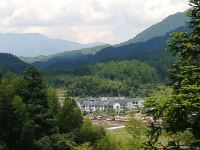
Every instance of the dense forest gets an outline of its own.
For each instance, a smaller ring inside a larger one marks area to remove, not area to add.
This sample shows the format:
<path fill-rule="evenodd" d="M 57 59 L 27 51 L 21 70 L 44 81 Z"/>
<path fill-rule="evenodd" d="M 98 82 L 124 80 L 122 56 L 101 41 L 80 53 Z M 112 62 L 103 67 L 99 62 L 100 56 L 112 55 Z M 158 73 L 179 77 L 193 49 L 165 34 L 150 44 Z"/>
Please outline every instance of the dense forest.
<path fill-rule="evenodd" d="M 0 72 L 3 74 L 11 73 L 18 74 L 22 74 L 27 67 L 30 66 L 30 65 L 22 61 L 17 57 L 13 55 L 4 53 L 0 53 Z"/>
<path fill-rule="evenodd" d="M 139 61 L 133 60 L 131 61 L 120 61 L 105 63 L 99 63 L 85 67 L 77 69 L 68 70 L 65 74 L 58 75 L 58 72 L 53 73 L 56 75 L 47 75 L 46 78 L 49 83 L 54 86 L 59 87 L 66 87 L 70 91 L 73 96 L 83 96 L 81 97 L 90 96 L 116 96 L 139 97 L 144 97 L 149 96 L 155 87 L 155 84 L 157 84 L 161 81 L 157 72 L 155 68 L 145 63 Z"/>
<path fill-rule="evenodd" d="M 80 111 L 72 97 L 68 96 L 65 100 L 64 104 L 61 108 L 57 98 L 56 91 L 52 88 L 48 87 L 44 82 L 39 71 L 35 68 L 31 67 L 25 73 L 22 77 L 15 78 L 11 80 L 1 80 L 0 89 L 0 150 L 24 150 L 28 149 L 33 150 L 60 150 L 83 149 L 79 147 L 84 143 L 89 143 L 97 149 L 101 149 L 100 145 L 97 146 L 97 141 L 98 141 L 104 138 L 106 134 L 103 128 L 99 126 L 93 126 L 89 120 L 84 120 L 82 115 Z"/>

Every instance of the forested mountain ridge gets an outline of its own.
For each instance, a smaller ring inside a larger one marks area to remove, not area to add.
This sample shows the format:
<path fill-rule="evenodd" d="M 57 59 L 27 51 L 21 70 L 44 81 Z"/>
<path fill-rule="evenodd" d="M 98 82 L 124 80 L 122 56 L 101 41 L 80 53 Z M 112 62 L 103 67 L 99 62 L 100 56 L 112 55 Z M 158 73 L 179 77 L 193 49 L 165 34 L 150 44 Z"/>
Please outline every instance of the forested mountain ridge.
<path fill-rule="evenodd" d="M 159 83 L 159 77 L 155 68 L 145 63 L 139 61 L 133 60 L 129 61 L 128 60 L 124 61 L 115 61 L 104 63 L 99 63 L 80 68 L 76 69 L 68 70 L 65 72 L 61 72 L 55 71 L 52 75 L 45 74 L 47 82 L 56 87 L 61 87 L 66 86 L 73 96 L 83 96 L 81 97 L 90 96 L 127 96 L 132 97 L 137 96 L 144 97 L 149 95 L 152 91 L 153 84 Z"/>
<path fill-rule="evenodd" d="M 137 59 L 135 60 L 145 61 L 145 62 L 150 64 L 159 70 L 161 76 L 163 76 L 167 70 L 166 68 L 171 64 L 172 58 L 169 54 L 165 49 L 166 45 L 166 42 L 172 32 L 176 32 L 181 31 L 186 32 L 190 32 L 190 29 L 185 27 L 181 27 L 174 30 L 161 37 L 155 37 L 145 42 L 142 42 L 133 44 L 124 45 L 117 47 L 107 47 L 103 49 L 95 54 L 81 55 L 80 56 L 73 59 L 70 58 L 66 59 L 62 59 L 55 61 L 51 61 L 51 58 L 49 61 L 45 62 L 39 62 L 35 63 L 35 65 L 43 69 L 60 71 L 82 67 L 99 62 L 106 62 L 113 61 L 128 60 Z"/>
<path fill-rule="evenodd" d="M 74 59 L 82 55 L 93 54 L 97 53 L 98 51 L 102 50 L 102 49 L 110 46 L 109 44 L 105 44 L 105 45 L 96 46 L 88 48 L 84 48 L 79 50 L 65 51 L 60 53 L 52 54 L 54 55 L 49 55 L 47 56 L 41 55 L 34 57 L 18 57 L 22 60 L 28 63 L 32 63 L 42 61 L 40 62 L 45 62 L 50 61 L 54 62 L 66 59 Z"/>
<path fill-rule="evenodd" d="M 84 44 L 76 42 L 68 41 L 60 39 L 52 39 L 42 34 L 36 33 L 26 33 L 22 34 L 14 33 L 0 33 L 0 49 L 2 52 L 9 53 L 7 52 L 12 53 L 18 56 L 28 56 L 49 55 L 54 54 L 60 52 L 85 48 L 101 45 L 105 44 L 106 43 L 99 42 L 87 44 Z"/>
<path fill-rule="evenodd" d="M 185 23 L 189 21 L 189 17 L 184 14 L 186 13 L 182 13 L 180 12 L 169 16 L 160 22 L 148 28 L 142 32 L 137 35 L 133 38 L 127 41 L 120 44 L 114 45 L 112 46 L 114 47 L 126 45 L 133 43 L 144 42 L 153 38 L 163 36 L 168 33 L 173 31 L 179 28 L 185 27 L 186 25 Z M 72 55 L 72 57 L 76 56 L 79 57 L 82 53 L 82 55 L 89 54 L 94 54 L 97 52 L 96 50 L 95 53 L 91 52 L 88 53 L 87 51 L 94 48 L 87 48 L 85 49 L 79 50 L 66 52 L 56 53 L 58 54 L 47 56 L 40 56 L 31 58 L 21 57 L 22 60 L 28 62 L 28 63 L 32 63 L 36 61 L 46 61 L 52 58 L 53 60 L 55 56 L 57 60 L 60 58 L 64 59 L 64 58 L 69 59 Z M 102 45 L 103 45 L 101 49 L 99 49 L 102 46 L 96 46 L 94 47 L 98 47 L 98 52 L 99 51 L 104 48 L 105 48 L 103 42 Z M 80 52 L 82 51 L 86 51 L 86 53 L 84 52 Z M 109 47 L 109 45 L 105 46 L 108 47 Z M 59 57 L 57 57 L 58 55 Z M 63 57 L 62 56 L 63 54 Z"/>
<path fill-rule="evenodd" d="M 23 73 L 24 70 L 29 66 L 30 66 L 30 65 L 22 61 L 18 58 L 15 56 L 11 54 L 4 53 L 0 53 L 0 72 L 4 73 L 9 72 L 17 74 L 19 74 Z"/>
<path fill-rule="evenodd" d="M 167 40 L 172 32 L 190 32 L 190 28 L 186 27 L 186 22 L 189 22 L 189 17 L 186 16 L 185 13 L 177 13 L 166 18 L 162 21 L 156 24 L 145 30 L 132 39 L 127 42 L 117 45 L 106 47 L 96 53 L 79 54 L 74 57 L 64 57 L 66 56 L 53 57 L 45 62 L 37 62 L 33 64 L 41 68 L 46 69 L 51 68 L 51 70 L 64 70 L 76 67 L 81 67 L 99 62 L 105 62 L 121 60 L 129 60 L 134 59 L 144 61 L 157 68 L 158 72 L 159 72 L 160 76 L 164 76 L 167 70 L 167 68 L 171 63 L 173 58 L 170 55 L 165 49 Z"/>
<path fill-rule="evenodd" d="M 133 38 L 127 41 L 128 42 L 123 42 L 122 45 L 126 45 L 132 43 L 143 42 L 155 37 L 160 36 L 164 36 L 166 33 L 171 32 L 171 31 L 176 29 L 177 28 L 184 27 L 186 26 L 186 22 L 189 22 L 190 18 L 184 13 L 182 12 L 178 12 L 178 13 L 171 15 L 166 18 L 160 22 L 154 25 L 153 25 L 137 35 Z"/>

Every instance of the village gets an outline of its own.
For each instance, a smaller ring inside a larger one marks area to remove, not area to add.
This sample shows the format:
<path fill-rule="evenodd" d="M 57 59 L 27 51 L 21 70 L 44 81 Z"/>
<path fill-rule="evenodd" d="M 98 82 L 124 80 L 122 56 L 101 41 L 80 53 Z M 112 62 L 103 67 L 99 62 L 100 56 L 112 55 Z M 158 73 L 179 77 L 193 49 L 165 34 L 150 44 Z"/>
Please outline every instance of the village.
<path fill-rule="evenodd" d="M 136 98 L 118 97 L 87 97 L 83 98 L 79 97 L 76 97 L 74 98 L 78 107 L 79 107 L 83 114 L 85 118 L 90 118 L 88 119 L 92 120 L 93 124 L 99 124 L 107 128 L 108 129 L 114 129 L 121 128 L 125 127 L 126 122 L 130 121 L 131 117 L 132 117 L 137 120 L 139 120 L 148 126 L 149 124 L 150 126 L 152 122 L 153 123 L 157 126 L 162 126 L 162 119 L 154 120 L 153 117 L 144 115 L 143 111 L 145 110 L 143 103 L 144 103 L 144 99 L 140 98 Z M 62 106 L 64 102 L 64 96 L 65 95 L 61 94 L 62 96 L 58 98 Z"/>

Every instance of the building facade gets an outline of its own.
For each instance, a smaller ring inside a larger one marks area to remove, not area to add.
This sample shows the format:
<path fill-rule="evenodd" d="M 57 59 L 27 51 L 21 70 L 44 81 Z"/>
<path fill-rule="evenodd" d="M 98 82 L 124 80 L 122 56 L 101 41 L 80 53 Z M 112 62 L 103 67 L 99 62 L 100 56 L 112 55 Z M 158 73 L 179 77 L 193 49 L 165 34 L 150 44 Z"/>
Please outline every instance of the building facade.
<path fill-rule="evenodd" d="M 132 109 L 136 108 L 143 107 L 143 104 L 144 100 L 142 99 L 137 98 L 133 98 L 115 97 L 102 97 L 96 98 L 92 97 L 88 98 L 80 98 L 78 97 L 74 99 L 79 107 L 80 107 L 81 111 L 86 112 L 93 112 L 97 110 L 104 111 L 107 109 L 113 109 L 117 112 L 119 112 L 125 109 L 131 110 Z"/>

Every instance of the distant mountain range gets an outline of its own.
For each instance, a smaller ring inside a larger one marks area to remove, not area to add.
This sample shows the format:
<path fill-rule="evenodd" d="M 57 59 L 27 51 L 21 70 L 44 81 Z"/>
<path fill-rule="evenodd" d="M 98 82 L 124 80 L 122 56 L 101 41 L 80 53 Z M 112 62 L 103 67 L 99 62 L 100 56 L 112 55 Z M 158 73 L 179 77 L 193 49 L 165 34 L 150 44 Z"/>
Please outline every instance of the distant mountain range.
<path fill-rule="evenodd" d="M 127 60 L 139 60 L 147 63 L 155 67 L 162 79 L 165 75 L 168 68 L 173 61 L 173 59 L 171 55 L 165 50 L 166 44 L 166 42 L 170 36 L 171 32 L 190 32 L 190 29 L 185 27 L 181 27 L 167 33 L 163 36 L 153 38 L 144 42 L 134 43 L 126 45 L 116 47 L 110 46 L 112 47 L 107 47 L 99 51 L 95 54 L 80 55 L 76 57 L 71 57 L 59 59 L 57 56 L 56 61 L 55 61 L 54 57 L 45 62 L 36 62 L 33 64 L 42 69 L 50 70 L 55 71 L 63 71 L 82 67 L 86 66 L 90 64 L 94 64 L 98 62 L 105 62 Z"/>
<path fill-rule="evenodd" d="M 137 35 L 133 38 L 125 42 L 118 44 L 112 46 L 115 47 L 131 44 L 134 43 L 144 42 L 153 38 L 161 36 L 165 36 L 166 34 L 171 32 L 179 28 L 184 27 L 186 26 L 186 22 L 190 21 L 189 20 L 189 16 L 188 18 L 184 13 L 180 13 L 180 12 L 173 15 L 171 15 L 166 18 L 162 21 L 150 27 Z M 40 56 L 42 55 L 35 57 L 20 57 L 22 60 L 31 63 L 37 61 L 43 61 L 41 62 L 47 61 L 52 58 L 53 59 L 55 60 L 53 57 L 56 57 L 56 61 L 57 60 L 59 60 L 59 55 L 62 60 L 66 58 L 66 59 L 70 59 L 70 57 L 77 57 L 81 55 L 90 54 L 94 54 L 97 52 L 104 48 L 110 46 L 108 45 L 103 45 L 101 48 L 101 46 L 97 48 L 98 50 L 98 51 L 96 50 L 93 51 L 94 48 L 96 49 L 96 47 L 93 48 L 85 48 L 81 50 L 64 52 L 59 53 L 54 55 L 46 56 Z M 103 44 L 105 43 L 101 43 L 99 44 Z"/>
<path fill-rule="evenodd" d="M 100 62 L 118 61 L 125 60 L 133 60 L 133 59 L 142 61 L 156 68 L 157 72 L 163 79 L 169 66 L 173 61 L 173 57 L 165 50 L 166 42 L 170 36 L 171 32 L 189 32 L 192 30 L 187 27 L 185 23 L 189 21 L 189 18 L 182 13 L 178 13 L 168 17 L 162 21 L 156 24 L 142 32 L 132 39 L 128 41 L 114 46 L 108 45 L 96 46 L 91 48 L 87 48 L 78 50 L 63 52 L 54 55 L 46 56 L 31 57 L 27 58 L 27 57 L 20 58 L 25 61 L 30 63 L 35 62 L 32 64 L 40 68 L 48 71 L 63 72 L 70 69 L 78 69 L 82 67 Z"/>
<path fill-rule="evenodd" d="M 93 53 L 82 54 L 74 52 L 73 58 L 68 54 L 70 53 L 65 53 L 65 55 L 59 55 L 52 57 L 46 61 L 36 62 L 33 64 L 41 68 L 46 69 L 50 68 L 52 70 L 65 70 L 70 68 L 81 67 L 89 64 L 93 64 L 99 62 L 105 62 L 123 60 L 129 60 L 134 59 L 144 61 L 156 67 L 161 76 L 162 76 L 166 73 L 167 67 L 171 64 L 173 60 L 169 53 L 165 50 L 166 42 L 170 36 L 171 32 L 190 32 L 190 30 L 185 23 L 189 21 L 189 18 L 182 13 L 178 13 L 168 17 L 161 22 L 156 24 L 139 34 L 134 38 L 128 41 L 118 45 L 110 46 L 104 48 Z"/>
<path fill-rule="evenodd" d="M 87 44 L 82 44 L 77 42 L 73 42 L 60 39 L 51 39 L 44 35 L 36 33 L 26 33 L 22 34 L 12 33 L 0 33 L 0 52 L 10 53 L 14 54 L 18 56 L 30 56 L 47 55 L 51 55 L 56 53 L 65 51 L 74 50 L 91 47 L 100 45 L 104 45 L 106 43 L 100 42 L 93 43 Z"/>
<path fill-rule="evenodd" d="M 34 57 L 18 57 L 22 60 L 28 63 L 32 63 L 41 61 L 42 62 L 47 62 L 49 60 L 53 60 L 55 62 L 57 60 L 62 60 L 67 59 L 74 58 L 74 59 L 82 55 L 90 54 L 94 54 L 103 49 L 107 47 L 112 46 L 108 44 L 104 45 L 96 46 L 88 48 L 84 48 L 79 50 L 66 51 L 51 55 L 46 55 L 48 56 L 42 55 L 41 55 Z"/>

